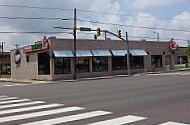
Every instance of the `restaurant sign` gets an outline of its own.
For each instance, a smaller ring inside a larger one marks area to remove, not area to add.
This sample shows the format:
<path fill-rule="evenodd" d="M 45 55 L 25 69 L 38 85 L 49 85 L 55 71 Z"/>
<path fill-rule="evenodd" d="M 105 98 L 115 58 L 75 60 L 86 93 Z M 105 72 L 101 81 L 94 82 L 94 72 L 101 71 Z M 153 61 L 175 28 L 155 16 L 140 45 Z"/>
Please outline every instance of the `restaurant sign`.
<path fill-rule="evenodd" d="M 38 42 L 37 42 L 33 45 L 27 46 L 23 48 L 23 52 L 26 53 L 36 51 L 49 49 L 49 44 L 47 39 L 46 38 L 45 36 L 42 41 Z"/>

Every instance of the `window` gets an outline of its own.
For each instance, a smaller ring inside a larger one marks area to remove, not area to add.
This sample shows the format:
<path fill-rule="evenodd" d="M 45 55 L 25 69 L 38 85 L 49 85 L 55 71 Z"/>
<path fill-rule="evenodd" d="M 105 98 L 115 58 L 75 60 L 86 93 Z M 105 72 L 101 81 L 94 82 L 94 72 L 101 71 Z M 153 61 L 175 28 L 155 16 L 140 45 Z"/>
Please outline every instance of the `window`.
<path fill-rule="evenodd" d="M 108 70 L 108 57 L 93 57 L 92 68 L 93 72 L 106 71 Z"/>
<path fill-rule="evenodd" d="M 154 66 L 156 68 L 161 68 L 162 66 L 162 56 L 160 55 L 152 55 L 151 58 L 152 66 Z"/>
<path fill-rule="evenodd" d="M 26 61 L 29 62 L 29 55 L 26 55 Z"/>
<path fill-rule="evenodd" d="M 71 59 L 69 58 L 55 58 L 54 62 L 55 70 L 55 74 L 67 74 L 71 73 Z"/>
<path fill-rule="evenodd" d="M 49 75 L 50 73 L 50 60 L 49 53 L 45 52 L 47 53 L 39 53 L 38 56 L 38 74 L 41 75 Z"/>
<path fill-rule="evenodd" d="M 89 72 L 89 58 L 87 57 L 80 57 L 82 58 L 77 58 L 76 61 L 76 72 L 80 73 L 81 72 Z"/>
<path fill-rule="evenodd" d="M 131 68 L 137 69 L 138 68 L 144 68 L 144 61 L 143 56 L 131 56 L 130 58 Z"/>
<path fill-rule="evenodd" d="M 126 57 L 124 56 L 113 56 L 112 59 L 112 69 L 115 70 L 122 70 L 126 69 Z"/>

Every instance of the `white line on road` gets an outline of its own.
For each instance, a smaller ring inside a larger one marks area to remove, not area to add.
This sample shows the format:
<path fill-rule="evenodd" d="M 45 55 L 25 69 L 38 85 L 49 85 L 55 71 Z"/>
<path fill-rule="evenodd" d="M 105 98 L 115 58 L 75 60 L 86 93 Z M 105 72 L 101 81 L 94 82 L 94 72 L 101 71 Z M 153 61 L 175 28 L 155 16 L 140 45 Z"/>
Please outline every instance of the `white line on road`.
<path fill-rule="evenodd" d="M 18 99 L 18 97 L 8 97 L 6 98 L 0 98 L 0 102 L 1 101 L 9 100 Z"/>
<path fill-rule="evenodd" d="M 9 86 L 7 87 L 11 86 L 15 86 L 17 85 L 9 84 L 4 84 L 4 86 Z"/>
<path fill-rule="evenodd" d="M 30 113 L 19 115 L 9 116 L 5 117 L 1 117 L 0 119 L 0 123 L 8 122 L 12 121 L 25 119 L 37 117 L 41 116 L 45 116 L 55 114 L 63 113 L 73 111 L 82 110 L 86 108 L 76 107 L 68 107 L 66 108 L 61 108 L 53 110 L 43 111 L 38 112 Z"/>
<path fill-rule="evenodd" d="M 39 104 L 45 103 L 47 102 L 39 101 L 35 101 L 31 102 L 21 103 L 16 104 L 12 104 L 0 106 L 0 109 L 9 108 L 22 106 L 26 106 L 30 105 Z"/>
<path fill-rule="evenodd" d="M 175 122 L 166 122 L 168 123 L 158 124 L 161 125 L 190 125 L 188 124 L 181 123 Z"/>
<path fill-rule="evenodd" d="M 5 98 L 9 96 L 2 95 L 4 96 L 0 96 L 0 98 Z"/>
<path fill-rule="evenodd" d="M 6 104 L 19 102 L 30 101 L 30 99 L 21 99 L 17 100 L 5 101 L 0 102 L 0 104 Z"/>
<path fill-rule="evenodd" d="M 30 111 L 40 109 L 53 108 L 54 107 L 63 106 L 63 104 L 47 104 L 49 105 L 44 105 L 36 106 L 28 107 L 15 109 L 5 110 L 0 111 L 0 115 L 2 115 L 6 114 L 19 112 Z"/>
<path fill-rule="evenodd" d="M 89 112 L 81 114 L 74 115 L 62 117 L 57 118 L 53 119 L 38 121 L 24 124 L 21 125 L 50 125 L 64 123 L 73 121 L 85 119 L 104 115 L 112 114 L 111 112 L 101 111 L 91 111 L 93 112 Z"/>
<path fill-rule="evenodd" d="M 141 117 L 129 115 L 128 116 L 120 117 L 108 120 L 104 121 L 102 121 L 94 123 L 88 124 L 89 125 L 121 125 L 125 124 L 139 121 L 147 119 L 146 117 Z"/>

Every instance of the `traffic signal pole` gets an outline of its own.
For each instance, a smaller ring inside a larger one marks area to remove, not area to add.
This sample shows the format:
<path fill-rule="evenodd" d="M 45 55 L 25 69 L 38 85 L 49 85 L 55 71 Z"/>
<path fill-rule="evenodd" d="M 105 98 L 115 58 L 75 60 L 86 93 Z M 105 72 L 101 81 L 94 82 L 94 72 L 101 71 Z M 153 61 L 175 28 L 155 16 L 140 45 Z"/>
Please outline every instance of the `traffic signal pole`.
<path fill-rule="evenodd" d="M 126 40 L 120 37 L 119 39 L 120 39 L 126 42 L 127 56 L 127 63 L 128 75 L 132 74 L 131 73 L 131 69 L 130 71 L 131 67 L 130 69 L 130 63 L 129 50 L 128 37 L 127 31 L 126 33 Z M 109 31 L 106 32 L 109 33 L 117 37 L 118 37 L 118 35 Z"/>
<path fill-rule="evenodd" d="M 74 76 L 73 78 L 75 81 L 76 77 L 76 8 L 74 8 L 74 29 L 75 27 L 74 34 Z"/>

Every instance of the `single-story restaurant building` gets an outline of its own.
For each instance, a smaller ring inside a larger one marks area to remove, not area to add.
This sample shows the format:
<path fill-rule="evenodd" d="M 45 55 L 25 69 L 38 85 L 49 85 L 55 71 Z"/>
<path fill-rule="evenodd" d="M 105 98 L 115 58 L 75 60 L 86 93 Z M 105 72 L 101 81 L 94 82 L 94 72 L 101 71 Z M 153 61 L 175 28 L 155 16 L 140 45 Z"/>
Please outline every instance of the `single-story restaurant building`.
<path fill-rule="evenodd" d="M 48 80 L 52 80 L 73 79 L 74 75 L 74 39 L 59 39 L 55 37 L 50 37 L 47 39 L 45 38 L 41 41 L 35 42 L 35 44 L 12 50 L 11 51 L 11 77 L 14 79 L 27 79 Z M 107 76 L 123 74 L 127 74 L 127 60 L 126 56 L 127 52 L 126 47 L 126 42 L 119 40 L 78 40 L 77 38 L 76 45 L 76 78 Z M 166 66 L 166 61 L 170 65 L 170 69 L 174 69 L 174 64 L 175 52 L 170 52 L 170 46 L 169 42 L 142 41 L 129 41 L 130 61 L 131 73 L 135 73 L 152 71 L 152 66 L 154 66 L 156 71 L 165 70 Z"/>

